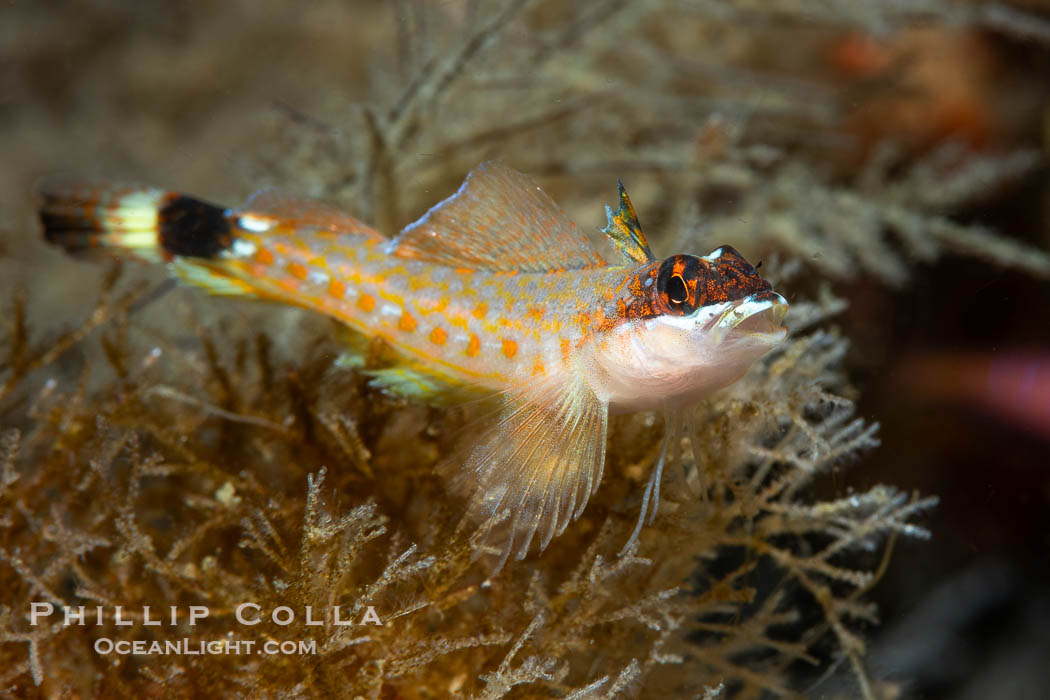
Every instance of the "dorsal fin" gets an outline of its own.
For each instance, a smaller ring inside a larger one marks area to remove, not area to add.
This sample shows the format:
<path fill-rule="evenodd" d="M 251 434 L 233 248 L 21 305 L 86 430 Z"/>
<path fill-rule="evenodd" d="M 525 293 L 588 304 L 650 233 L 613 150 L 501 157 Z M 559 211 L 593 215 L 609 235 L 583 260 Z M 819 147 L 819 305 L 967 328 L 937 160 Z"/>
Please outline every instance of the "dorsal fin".
<path fill-rule="evenodd" d="M 607 225 L 602 230 L 615 244 L 628 260 L 639 263 L 653 261 L 654 257 L 649 247 L 645 236 L 636 217 L 634 209 L 627 195 L 622 182 L 618 180 L 619 208 L 614 212 L 610 206 L 606 205 Z"/>
<path fill-rule="evenodd" d="M 423 217 L 407 227 L 388 244 L 390 254 L 450 266 L 499 271 L 542 272 L 559 269 L 581 269 L 609 264 L 601 254 L 545 193 L 526 176 L 497 161 L 488 161 L 472 170 L 457 192 L 429 210 Z"/>
<path fill-rule="evenodd" d="M 294 195 L 274 189 L 263 189 L 251 195 L 244 205 L 237 213 L 262 215 L 288 221 L 300 226 L 317 228 L 337 232 L 361 232 L 373 230 L 362 222 L 333 205 L 322 201 Z"/>

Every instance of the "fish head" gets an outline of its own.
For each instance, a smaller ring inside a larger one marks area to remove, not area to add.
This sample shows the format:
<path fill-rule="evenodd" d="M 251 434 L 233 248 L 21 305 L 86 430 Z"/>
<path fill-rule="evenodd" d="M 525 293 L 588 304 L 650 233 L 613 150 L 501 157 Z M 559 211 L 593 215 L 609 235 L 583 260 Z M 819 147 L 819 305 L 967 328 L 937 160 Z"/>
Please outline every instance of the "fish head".
<path fill-rule="evenodd" d="M 789 305 L 739 252 L 729 246 L 722 246 L 705 256 L 677 255 L 649 263 L 633 273 L 617 300 L 616 321 L 595 345 L 591 380 L 596 392 L 607 399 L 613 408 L 621 410 L 665 410 L 688 404 L 739 379 L 754 362 L 784 339 L 788 332 L 781 324 Z"/>

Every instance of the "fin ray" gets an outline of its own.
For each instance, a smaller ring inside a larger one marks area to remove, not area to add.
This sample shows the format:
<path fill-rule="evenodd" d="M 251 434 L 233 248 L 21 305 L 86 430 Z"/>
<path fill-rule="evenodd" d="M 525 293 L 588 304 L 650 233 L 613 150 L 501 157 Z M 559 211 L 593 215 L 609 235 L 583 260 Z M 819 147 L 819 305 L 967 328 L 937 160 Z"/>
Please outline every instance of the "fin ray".
<path fill-rule="evenodd" d="M 159 262 L 162 258 L 158 237 L 158 210 L 168 194 L 157 188 L 100 185 L 46 181 L 38 188 L 38 209 L 46 240 L 63 248 L 76 257 L 133 257 L 148 262 Z"/>
<path fill-rule="evenodd" d="M 221 296 L 238 296 L 247 295 L 260 296 L 260 289 L 247 281 L 239 278 L 233 274 L 227 265 L 206 260 L 177 257 L 169 264 L 170 270 L 181 280 L 189 285 L 201 288 L 211 294 Z"/>
<path fill-rule="evenodd" d="M 471 492 L 464 522 L 481 523 L 473 542 L 476 556 L 490 554 L 496 558 L 494 569 L 497 573 L 512 555 L 523 559 L 537 535 L 541 551 L 582 513 L 585 504 L 599 484 L 604 462 L 609 407 L 595 395 L 580 374 L 557 385 L 553 381 L 506 394 L 500 420 L 480 438 L 453 483 L 453 487 Z"/>
<path fill-rule="evenodd" d="M 176 257 L 213 258 L 231 247 L 233 240 L 226 209 L 194 197 L 150 187 L 77 184 L 45 183 L 39 190 L 40 203 L 39 212 L 46 240 L 61 246 L 74 255 L 103 255 L 138 258 L 151 263 Z"/>
<path fill-rule="evenodd" d="M 633 207 L 621 181 L 618 181 L 619 206 L 615 213 L 610 206 L 606 205 L 607 225 L 602 230 L 613 242 L 628 261 L 643 263 L 649 262 L 655 259 L 650 249 L 646 238 L 638 221 Z"/>
<path fill-rule="evenodd" d="M 336 232 L 370 233 L 379 236 L 378 232 L 336 206 L 323 201 L 298 196 L 275 189 L 269 188 L 253 193 L 238 211 L 238 215 L 259 214 L 279 220 L 294 222 L 296 226 L 309 227 Z"/>
<path fill-rule="evenodd" d="M 370 385 L 405 398 L 432 400 L 451 391 L 456 388 L 434 373 L 420 370 L 408 365 L 397 365 L 392 367 L 363 370 L 370 378 Z"/>
<path fill-rule="evenodd" d="M 498 271 L 542 272 L 559 269 L 580 269 L 608 264 L 600 252 L 543 191 L 526 176 L 497 161 L 488 161 L 473 169 L 456 193 L 434 207 L 390 242 L 388 251 L 397 256 L 451 266 Z"/>

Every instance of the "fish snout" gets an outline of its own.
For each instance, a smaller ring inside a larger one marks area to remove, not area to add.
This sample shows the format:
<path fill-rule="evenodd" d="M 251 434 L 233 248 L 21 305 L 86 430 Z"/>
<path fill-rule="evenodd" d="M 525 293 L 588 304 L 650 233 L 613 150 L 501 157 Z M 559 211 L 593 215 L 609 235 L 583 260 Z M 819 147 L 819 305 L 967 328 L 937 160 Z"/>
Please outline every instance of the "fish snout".
<path fill-rule="evenodd" d="M 771 290 L 762 290 L 734 302 L 713 321 L 710 331 L 718 342 L 722 342 L 731 334 L 735 336 L 778 342 L 786 336 L 787 330 L 781 325 L 789 307 L 787 300 L 781 295 Z"/>

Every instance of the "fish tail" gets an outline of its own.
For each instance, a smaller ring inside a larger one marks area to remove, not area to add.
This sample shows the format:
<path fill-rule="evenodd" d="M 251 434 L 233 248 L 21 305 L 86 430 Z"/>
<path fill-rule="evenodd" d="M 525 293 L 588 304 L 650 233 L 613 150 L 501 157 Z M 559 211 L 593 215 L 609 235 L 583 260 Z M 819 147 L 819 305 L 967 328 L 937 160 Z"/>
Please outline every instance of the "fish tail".
<path fill-rule="evenodd" d="M 39 213 L 46 240 L 77 256 L 135 258 L 151 262 L 172 261 L 178 257 L 213 258 L 232 246 L 233 238 L 228 209 L 183 194 L 147 187 L 121 187 L 82 185 L 66 186 L 41 187 Z"/>

